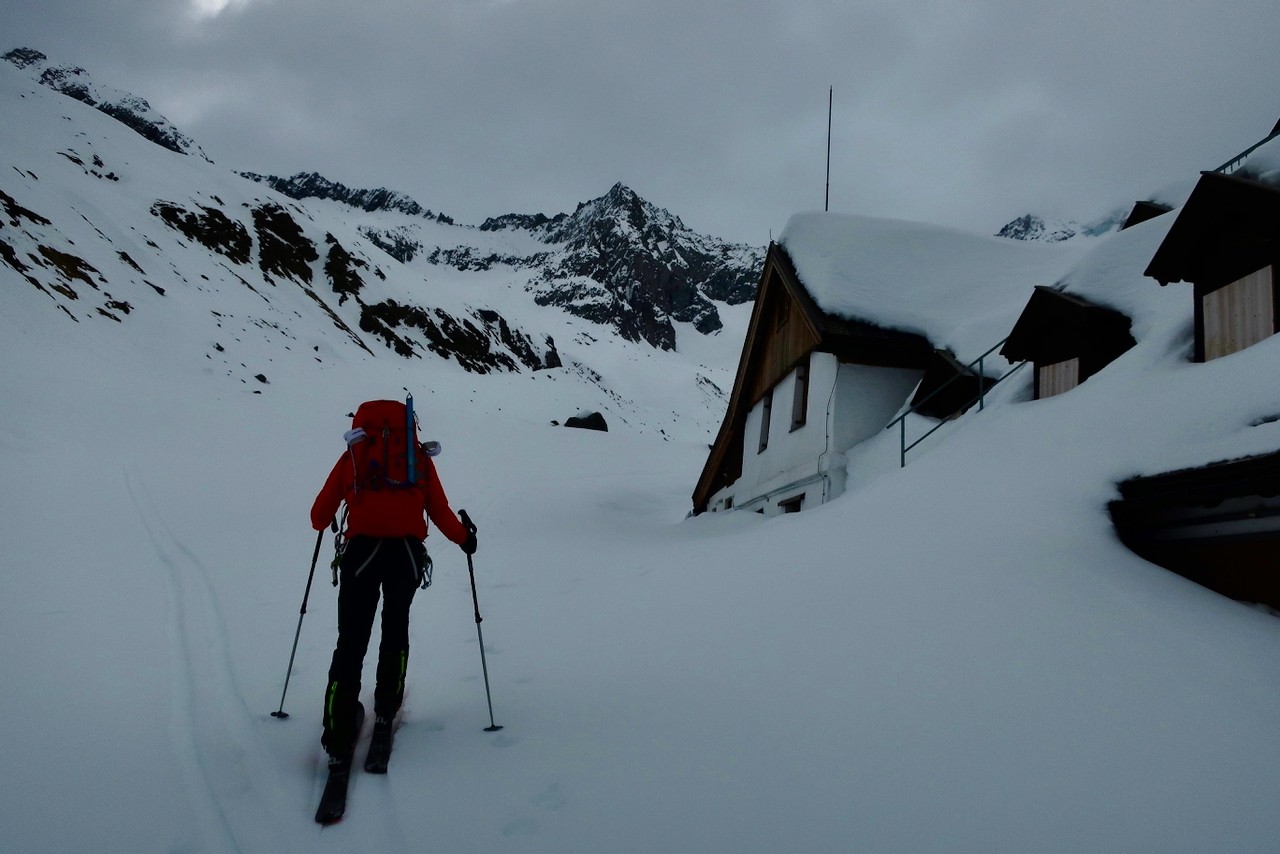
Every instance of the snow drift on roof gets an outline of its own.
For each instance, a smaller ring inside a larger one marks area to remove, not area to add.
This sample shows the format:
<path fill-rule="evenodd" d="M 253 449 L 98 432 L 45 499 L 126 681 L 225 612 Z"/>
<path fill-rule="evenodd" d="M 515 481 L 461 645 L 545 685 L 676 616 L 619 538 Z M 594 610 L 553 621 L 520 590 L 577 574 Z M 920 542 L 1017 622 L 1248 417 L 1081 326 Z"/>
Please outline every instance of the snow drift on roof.
<path fill-rule="evenodd" d="M 964 362 L 975 358 L 1007 336 L 1035 285 L 1053 285 L 1096 241 L 1090 240 L 1067 244 L 1030 244 L 921 223 L 828 213 L 794 214 L 779 238 L 801 281 L 820 309 L 829 314 L 925 335 L 934 346 L 949 348 Z"/>
<path fill-rule="evenodd" d="M 1145 268 L 1157 251 L 1175 220 L 1176 214 L 1172 212 L 1131 227 L 1102 241 L 1063 276 L 1061 283 L 1065 292 L 1081 297 L 1093 303 L 1118 310 L 1130 318 L 1134 325 L 1133 334 L 1140 339 L 1161 324 L 1170 324 L 1189 313 L 1189 295 L 1184 288 L 1161 288 L 1156 281 L 1144 274 Z"/>

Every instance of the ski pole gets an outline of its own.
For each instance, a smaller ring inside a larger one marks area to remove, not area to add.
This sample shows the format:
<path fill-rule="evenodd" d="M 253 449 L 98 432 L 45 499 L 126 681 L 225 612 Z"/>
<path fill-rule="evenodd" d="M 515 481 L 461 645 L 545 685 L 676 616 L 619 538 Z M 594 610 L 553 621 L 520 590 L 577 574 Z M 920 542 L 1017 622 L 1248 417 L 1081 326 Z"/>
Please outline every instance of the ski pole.
<path fill-rule="evenodd" d="M 300 613 L 281 698 L 279 709 L 271 713 L 272 716 L 281 719 L 285 719 L 290 716 L 283 709 L 300 634 L 303 617 L 305 616 L 307 604 L 324 532 L 322 528 L 318 533 L 314 552 Z"/>
<path fill-rule="evenodd" d="M 468 553 L 467 558 L 473 600 L 474 614 L 481 656 L 487 702 L 490 719 L 490 726 L 485 728 L 486 733 L 500 730 L 504 728 L 494 722 L 492 704 L 483 637 L 481 627 L 482 618 L 479 610 L 478 601 L 472 556 Z M 468 531 L 474 534 L 478 530 L 464 509 L 458 513 Z"/>

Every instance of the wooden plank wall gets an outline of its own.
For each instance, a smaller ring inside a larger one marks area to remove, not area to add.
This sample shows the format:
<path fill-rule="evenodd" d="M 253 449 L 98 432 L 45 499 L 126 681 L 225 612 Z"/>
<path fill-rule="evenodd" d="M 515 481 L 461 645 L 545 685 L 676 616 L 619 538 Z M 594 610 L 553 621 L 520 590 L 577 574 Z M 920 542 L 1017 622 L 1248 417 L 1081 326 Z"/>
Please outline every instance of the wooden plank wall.
<path fill-rule="evenodd" d="M 818 340 L 804 320 L 800 310 L 793 302 L 785 288 L 779 287 L 772 292 L 774 297 L 762 320 L 760 332 L 764 337 L 755 374 L 751 381 L 749 399 L 752 406 L 789 373 L 792 368 L 817 346 Z"/>
<path fill-rule="evenodd" d="M 1067 392 L 1079 385 L 1080 369 L 1080 360 L 1078 357 L 1066 361 L 1038 366 L 1037 399 L 1043 399 Z"/>
<path fill-rule="evenodd" d="M 1268 337 L 1276 332 L 1273 267 L 1269 266 L 1205 295 L 1202 299 L 1204 358 L 1207 361 L 1239 351 Z"/>

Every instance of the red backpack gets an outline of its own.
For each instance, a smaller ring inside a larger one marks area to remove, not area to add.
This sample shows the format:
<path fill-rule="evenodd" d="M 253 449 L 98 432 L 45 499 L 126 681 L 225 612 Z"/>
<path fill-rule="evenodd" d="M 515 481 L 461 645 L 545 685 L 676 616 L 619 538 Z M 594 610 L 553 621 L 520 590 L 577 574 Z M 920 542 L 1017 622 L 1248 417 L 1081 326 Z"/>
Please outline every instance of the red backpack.
<path fill-rule="evenodd" d="M 413 487 L 423 487 L 426 483 L 427 464 L 418 440 L 416 419 L 410 395 L 405 402 L 394 400 L 375 400 L 362 403 L 353 416 L 352 429 L 345 435 L 352 461 L 354 490 L 358 501 L 362 493 L 395 490 L 405 492 L 404 498 L 421 508 L 422 493 L 412 493 Z"/>

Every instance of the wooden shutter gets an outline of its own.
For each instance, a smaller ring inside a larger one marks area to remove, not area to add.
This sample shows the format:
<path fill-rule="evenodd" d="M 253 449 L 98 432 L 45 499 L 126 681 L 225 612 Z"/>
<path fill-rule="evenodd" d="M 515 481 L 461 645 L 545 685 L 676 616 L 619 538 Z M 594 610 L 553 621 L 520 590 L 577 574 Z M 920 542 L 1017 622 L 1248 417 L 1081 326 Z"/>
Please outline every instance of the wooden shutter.
<path fill-rule="evenodd" d="M 1038 376 L 1038 398 L 1042 399 L 1061 394 L 1074 388 L 1079 385 L 1080 367 L 1079 357 L 1064 361 L 1045 365 L 1037 366 Z"/>
<path fill-rule="evenodd" d="M 1272 335 L 1275 331 L 1273 268 L 1268 266 L 1221 288 L 1204 295 L 1202 301 L 1204 357 L 1206 361 L 1239 351 Z"/>

